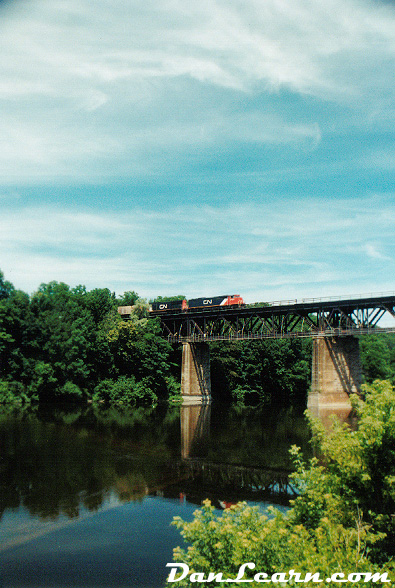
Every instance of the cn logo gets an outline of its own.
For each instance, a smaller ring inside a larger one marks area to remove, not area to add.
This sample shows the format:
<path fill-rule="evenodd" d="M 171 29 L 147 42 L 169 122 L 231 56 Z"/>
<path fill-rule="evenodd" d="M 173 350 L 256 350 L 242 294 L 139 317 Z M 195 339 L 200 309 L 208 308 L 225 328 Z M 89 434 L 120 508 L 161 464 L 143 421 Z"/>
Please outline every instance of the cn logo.
<path fill-rule="evenodd" d="M 205 299 L 207 300 L 203 300 L 203 305 L 211 305 L 212 303 L 212 299 Z"/>
<path fill-rule="evenodd" d="M 164 310 L 167 309 L 168 305 L 167 307 L 167 304 L 160 304 L 159 307 L 160 310 Z"/>

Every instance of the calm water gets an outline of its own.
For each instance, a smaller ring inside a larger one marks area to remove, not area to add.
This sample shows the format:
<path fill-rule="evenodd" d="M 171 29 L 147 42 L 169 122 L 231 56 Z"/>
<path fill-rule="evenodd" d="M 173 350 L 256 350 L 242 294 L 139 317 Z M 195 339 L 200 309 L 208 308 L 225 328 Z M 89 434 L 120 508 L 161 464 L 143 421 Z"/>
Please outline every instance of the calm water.
<path fill-rule="evenodd" d="M 170 524 L 175 515 L 190 520 L 203 499 L 209 497 L 218 509 L 240 500 L 247 500 L 255 504 L 286 504 L 290 490 L 287 474 L 291 468 L 288 451 L 291 444 L 297 444 L 308 451 L 308 433 L 303 415 L 295 409 L 241 408 L 214 404 L 206 407 L 111 409 L 45 407 L 32 411 L 0 411 L 0 588 L 69 587 L 104 587 L 155 588 L 164 586 L 167 574 L 165 564 L 171 560 L 173 548 L 181 543 L 180 534 Z"/>

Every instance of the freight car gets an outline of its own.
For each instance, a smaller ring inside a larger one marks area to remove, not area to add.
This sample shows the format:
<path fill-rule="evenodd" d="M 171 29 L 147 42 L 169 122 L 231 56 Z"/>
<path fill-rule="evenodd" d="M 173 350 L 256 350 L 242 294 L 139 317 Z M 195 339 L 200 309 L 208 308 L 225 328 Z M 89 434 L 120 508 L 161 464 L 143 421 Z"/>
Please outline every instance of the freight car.
<path fill-rule="evenodd" d="M 181 310 L 186 310 L 188 307 L 187 301 L 185 300 L 168 300 L 170 301 L 163 300 L 159 302 L 153 302 L 150 306 L 149 311 L 158 311 Z"/>
<path fill-rule="evenodd" d="M 164 312 L 172 310 L 177 310 L 184 311 L 189 309 L 206 308 L 219 307 L 240 306 L 244 305 L 243 298 L 239 295 L 224 295 L 222 296 L 218 296 L 203 298 L 197 298 L 186 301 L 188 300 L 167 301 L 153 302 L 150 307 L 150 311 L 156 312 L 159 311 Z"/>

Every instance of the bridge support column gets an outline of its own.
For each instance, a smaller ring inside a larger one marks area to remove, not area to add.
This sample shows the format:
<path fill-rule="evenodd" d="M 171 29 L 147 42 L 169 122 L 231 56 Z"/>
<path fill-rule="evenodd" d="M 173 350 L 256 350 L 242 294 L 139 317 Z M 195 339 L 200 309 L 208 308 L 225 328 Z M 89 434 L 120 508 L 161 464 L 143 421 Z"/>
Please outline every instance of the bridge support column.
<path fill-rule="evenodd" d="M 181 385 L 181 392 L 184 403 L 193 404 L 207 402 L 211 401 L 210 355 L 208 343 L 183 343 L 182 356 Z"/>
<path fill-rule="evenodd" d="M 350 393 L 359 393 L 362 380 L 362 376 L 358 338 L 349 336 L 332 338 L 320 337 L 314 337 L 313 342 L 312 379 L 311 388 L 308 399 L 308 408 L 327 407 L 351 407 L 349 397 Z"/>

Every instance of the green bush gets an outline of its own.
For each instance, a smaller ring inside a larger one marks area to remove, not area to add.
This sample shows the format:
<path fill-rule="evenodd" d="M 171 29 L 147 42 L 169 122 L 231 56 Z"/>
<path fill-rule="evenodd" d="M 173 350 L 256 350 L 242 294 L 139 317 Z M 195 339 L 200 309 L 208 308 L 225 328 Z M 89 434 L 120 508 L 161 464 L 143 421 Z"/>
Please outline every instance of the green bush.
<path fill-rule="evenodd" d="M 178 403 L 182 402 L 181 389 L 181 382 L 172 375 L 164 379 L 165 380 L 168 392 L 168 398 L 169 402 L 174 403 Z"/>
<path fill-rule="evenodd" d="M 21 405 L 26 403 L 30 403 L 31 399 L 27 396 L 25 392 L 22 384 L 18 382 L 11 382 L 3 380 L 0 380 L 0 404 L 4 404 Z"/>
<path fill-rule="evenodd" d="M 137 402 L 157 402 L 157 397 L 151 388 L 149 379 L 145 378 L 139 382 L 133 377 L 120 376 L 117 380 L 107 379 L 103 380 L 95 387 L 92 401 L 97 402 L 124 403 L 133 404 Z"/>
<path fill-rule="evenodd" d="M 188 549 L 175 548 L 173 561 L 185 563 L 189 566 L 190 575 L 176 584 L 180 586 L 190 586 L 191 574 L 203 572 L 205 580 L 211 572 L 222 572 L 224 578 L 236 579 L 239 568 L 245 563 L 252 562 L 256 565 L 254 570 L 246 570 L 245 578 L 253 579 L 256 573 L 262 572 L 268 575 L 286 573 L 293 570 L 303 578 L 309 573 L 319 573 L 321 578 L 326 578 L 337 572 L 346 574 L 360 572 L 379 572 L 382 568 L 370 561 L 367 555 L 369 546 L 380 538 L 359 521 L 355 521 L 355 526 L 347 528 L 340 524 L 323 517 L 316 529 L 310 530 L 301 524 L 294 524 L 290 515 L 273 509 L 268 510 L 270 518 L 262 513 L 259 508 L 240 503 L 218 515 L 209 501 L 205 501 L 203 508 L 195 513 L 195 519 L 188 523 L 176 517 L 174 523 L 180 530 L 185 541 L 190 544 Z M 195 586 L 218 586 L 217 582 L 196 582 Z M 248 584 L 254 588 L 262 583 L 258 581 Z M 291 579 L 288 584 L 295 584 Z"/>
<path fill-rule="evenodd" d="M 196 512 L 193 522 L 185 522 L 178 517 L 174 522 L 189 546 L 185 549 L 177 548 L 174 553 L 174 561 L 189 564 L 189 576 L 176 584 L 189 587 L 192 573 L 203 573 L 206 580 L 210 572 L 222 572 L 224 578 L 235 578 L 241 565 L 248 562 L 256 563 L 255 570 L 247 570 L 245 577 L 252 579 L 257 572 L 282 573 L 294 570 L 302 575 L 319 572 L 322 579 L 334 573 L 388 572 L 389 576 L 394 573 L 393 555 L 395 543 L 394 513 L 395 509 L 395 391 L 389 382 L 377 381 L 365 388 L 366 396 L 363 402 L 358 396 L 352 399 L 359 418 L 357 430 L 335 421 L 329 434 L 319 421 L 310 418 L 314 443 L 318 456 L 305 463 L 296 447 L 292 448 L 296 469 L 293 477 L 300 493 L 285 514 L 272 509 L 267 518 L 259 509 L 240 504 L 218 515 L 207 500 L 201 510 Z M 203 581 L 203 576 L 192 576 L 196 586 L 217 586 L 217 582 Z M 296 581 L 294 577 L 286 584 L 291 585 Z M 249 583 L 253 588 L 262 582 Z"/>
<path fill-rule="evenodd" d="M 77 400 L 82 398 L 83 396 L 83 391 L 75 384 L 73 382 L 67 381 L 60 390 L 60 393 L 63 398 L 67 400 Z"/>

